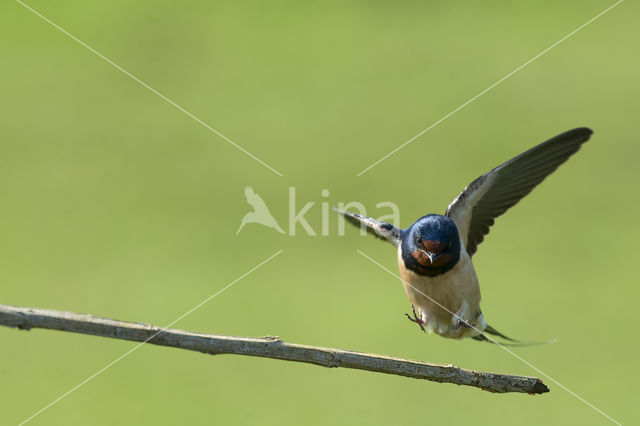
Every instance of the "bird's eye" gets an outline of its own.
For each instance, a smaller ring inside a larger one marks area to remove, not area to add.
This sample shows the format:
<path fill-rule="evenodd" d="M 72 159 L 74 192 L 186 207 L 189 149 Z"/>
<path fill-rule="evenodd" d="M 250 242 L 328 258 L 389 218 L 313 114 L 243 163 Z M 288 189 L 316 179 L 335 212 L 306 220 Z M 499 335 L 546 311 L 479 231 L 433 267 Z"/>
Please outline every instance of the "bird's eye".
<path fill-rule="evenodd" d="M 423 245 L 422 241 L 423 240 L 419 237 L 416 238 L 416 243 L 418 246 L 422 246 Z"/>

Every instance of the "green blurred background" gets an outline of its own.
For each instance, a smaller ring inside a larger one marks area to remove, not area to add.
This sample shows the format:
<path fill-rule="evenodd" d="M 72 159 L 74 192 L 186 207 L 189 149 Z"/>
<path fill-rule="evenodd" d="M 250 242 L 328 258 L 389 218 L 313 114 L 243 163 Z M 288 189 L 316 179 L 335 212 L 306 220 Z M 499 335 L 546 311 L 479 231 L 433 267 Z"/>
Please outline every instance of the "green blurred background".
<path fill-rule="evenodd" d="M 0 129 L 0 303 L 67 310 L 159 325 L 167 324 L 280 249 L 285 252 L 174 326 L 186 330 L 245 336 L 278 335 L 286 341 L 374 352 L 483 370 L 541 376 L 534 370 L 496 346 L 423 335 L 401 315 L 410 308 L 399 282 L 355 251 L 360 249 L 390 269 L 397 270 L 394 248 L 348 228 L 346 237 L 337 237 L 337 218 L 331 216 L 331 236 L 283 235 L 253 223 L 235 236 L 241 218 L 249 209 L 242 188 L 252 185 L 284 228 L 287 224 L 289 186 L 297 187 L 298 209 L 309 200 L 316 203 L 306 218 L 319 233 L 322 202 L 361 201 L 373 216 L 388 212 L 374 208 L 382 200 L 399 204 L 403 228 L 427 212 L 440 212 L 467 183 L 488 169 L 555 134 L 577 126 L 589 126 L 596 131 L 591 142 L 529 197 L 500 219 L 474 257 L 483 292 L 483 309 L 490 323 L 513 337 L 532 340 L 558 337 L 557 344 L 514 350 L 521 356 L 623 424 L 637 418 L 637 325 L 638 171 L 638 5 L 626 1 L 361 177 L 355 174 L 614 3 L 609 1 L 523 2 L 212 2 L 128 1 L 92 2 L 31 0 L 31 6 L 281 172 L 276 175 L 13 1 L 0 4 Z M 362 372 L 235 356 L 217 357 L 146 345 L 30 422 L 34 425 L 314 424 L 606 424 L 610 421 L 547 379 L 552 392 L 541 396 L 497 395 L 475 389 Z M 0 327 L 0 424 L 17 424 L 131 348 L 134 343 L 42 330 L 23 332 Z"/>

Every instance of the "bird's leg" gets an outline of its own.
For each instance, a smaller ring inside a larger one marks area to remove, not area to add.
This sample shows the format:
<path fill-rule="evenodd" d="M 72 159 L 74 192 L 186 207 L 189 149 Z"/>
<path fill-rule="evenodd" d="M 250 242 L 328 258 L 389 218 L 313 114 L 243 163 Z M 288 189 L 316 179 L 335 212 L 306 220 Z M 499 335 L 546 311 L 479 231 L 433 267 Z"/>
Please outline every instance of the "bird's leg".
<path fill-rule="evenodd" d="M 408 314 L 405 313 L 405 316 L 412 322 L 417 323 L 422 331 L 426 334 L 426 331 L 424 327 L 425 323 L 416 313 L 415 308 L 412 304 L 412 309 L 413 317 L 412 317 Z"/>
<path fill-rule="evenodd" d="M 453 329 L 456 329 L 460 327 L 461 326 L 467 328 L 475 327 L 475 324 L 471 323 L 468 321 L 461 318 L 457 317 L 455 321 L 454 322 Z"/>
<path fill-rule="evenodd" d="M 452 322 L 452 328 L 457 329 L 461 326 L 466 328 L 470 328 L 475 327 L 475 324 L 471 322 L 469 312 L 469 307 L 468 302 L 464 301 L 461 307 L 456 314 L 453 315 Z"/>

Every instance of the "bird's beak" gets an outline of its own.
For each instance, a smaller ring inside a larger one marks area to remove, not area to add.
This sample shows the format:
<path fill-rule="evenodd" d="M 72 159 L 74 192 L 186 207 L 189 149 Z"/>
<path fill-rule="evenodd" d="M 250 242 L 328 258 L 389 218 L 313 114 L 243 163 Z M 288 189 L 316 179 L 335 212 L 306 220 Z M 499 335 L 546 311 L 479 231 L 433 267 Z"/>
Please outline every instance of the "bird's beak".
<path fill-rule="evenodd" d="M 432 263 L 432 265 L 439 256 L 439 254 L 434 253 L 425 251 L 425 253 L 429 259 L 430 263 Z"/>
<path fill-rule="evenodd" d="M 435 260 L 439 257 L 440 257 L 440 254 L 435 253 L 420 249 L 420 251 L 424 253 L 428 258 L 431 264 L 433 264 Z"/>

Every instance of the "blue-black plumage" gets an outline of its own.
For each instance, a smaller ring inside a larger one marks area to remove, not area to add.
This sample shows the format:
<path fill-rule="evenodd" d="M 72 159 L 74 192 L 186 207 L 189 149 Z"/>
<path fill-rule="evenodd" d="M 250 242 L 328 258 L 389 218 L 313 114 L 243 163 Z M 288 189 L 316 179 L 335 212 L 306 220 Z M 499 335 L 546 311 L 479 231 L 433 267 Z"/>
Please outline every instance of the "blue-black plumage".
<path fill-rule="evenodd" d="M 402 232 L 402 240 L 401 247 L 402 259 L 406 268 L 418 274 L 433 277 L 444 273 L 452 269 L 460 259 L 460 252 L 461 246 L 459 234 L 456 226 L 452 219 L 446 216 L 434 214 L 430 214 L 419 219 L 407 229 Z"/>

